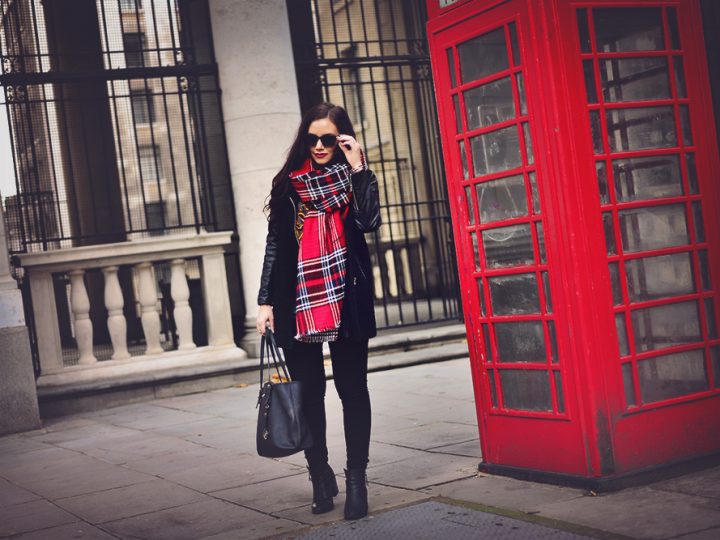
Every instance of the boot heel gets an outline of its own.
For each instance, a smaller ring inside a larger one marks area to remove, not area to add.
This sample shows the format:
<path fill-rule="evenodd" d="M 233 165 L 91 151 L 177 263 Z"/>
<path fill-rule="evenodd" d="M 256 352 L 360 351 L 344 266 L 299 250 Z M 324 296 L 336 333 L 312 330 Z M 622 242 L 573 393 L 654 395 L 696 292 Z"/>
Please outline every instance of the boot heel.
<path fill-rule="evenodd" d="M 338 494 L 337 483 L 334 472 L 330 466 L 326 464 L 320 471 L 310 470 L 310 478 L 312 482 L 313 490 L 313 500 L 311 510 L 313 514 L 321 514 L 326 513 L 334 509 L 333 497 Z"/>
<path fill-rule="evenodd" d="M 367 480 L 365 468 L 361 469 L 351 469 L 345 470 L 346 478 L 346 498 L 344 510 L 344 516 L 346 520 L 356 520 L 367 516 L 368 512 L 368 503 Z"/>
<path fill-rule="evenodd" d="M 337 496 L 339 493 L 339 489 L 336 477 L 335 478 L 334 472 L 331 476 L 327 477 L 326 477 L 329 481 L 327 485 L 328 492 L 330 492 L 333 497 Z"/>

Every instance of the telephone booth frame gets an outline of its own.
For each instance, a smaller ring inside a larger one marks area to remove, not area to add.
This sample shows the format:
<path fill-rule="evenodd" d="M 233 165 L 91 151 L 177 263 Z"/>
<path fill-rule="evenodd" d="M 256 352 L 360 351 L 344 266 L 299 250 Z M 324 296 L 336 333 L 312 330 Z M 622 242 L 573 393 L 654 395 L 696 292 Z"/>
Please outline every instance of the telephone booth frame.
<path fill-rule="evenodd" d="M 720 166 L 698 0 L 428 0 L 428 32 L 481 442 L 483 471 L 610 489 L 643 471 L 720 454 L 720 342 L 718 338 L 720 259 Z"/>

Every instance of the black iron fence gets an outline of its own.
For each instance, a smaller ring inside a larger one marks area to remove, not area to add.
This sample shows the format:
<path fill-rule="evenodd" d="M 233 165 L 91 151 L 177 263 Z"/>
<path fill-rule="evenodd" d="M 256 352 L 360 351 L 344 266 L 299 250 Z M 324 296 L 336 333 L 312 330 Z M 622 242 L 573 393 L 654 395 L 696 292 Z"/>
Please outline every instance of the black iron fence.
<path fill-rule="evenodd" d="M 182 231 L 225 230 L 234 228 L 231 191 L 207 3 L 203 0 L 0 0 L 0 59 L 16 176 L 16 193 L 5 199 L 11 252 L 42 251 L 82 245 L 114 242 Z"/>
<path fill-rule="evenodd" d="M 96 244 L 107 244 L 155 236 L 235 229 L 235 216 L 207 0 L 0 0 L 0 76 L 10 132 L 15 180 L 15 193 L 3 193 L 7 235 L 11 254 L 46 251 Z M 101 287 L 88 287 L 95 330 L 94 345 L 100 359 L 110 355 Z M 130 345 L 143 339 L 133 301 L 125 305 Z M 236 337 L 241 338 L 244 315 L 243 298 L 235 286 L 231 300 Z M 236 245 L 225 252 L 229 284 L 241 283 Z M 70 331 L 63 335 L 63 355 L 69 364 L 78 357 Z M 67 276 L 58 273 L 54 281 L 57 300 L 67 296 Z M 19 271 L 30 326 L 33 322 L 29 284 Z M 168 346 L 173 346 L 172 318 L 163 310 L 161 316 Z M 58 302 L 58 321 L 70 321 L 67 302 Z M 157 280 L 159 298 L 165 298 L 162 279 Z"/>
<path fill-rule="evenodd" d="M 371 239 L 379 326 L 386 327 L 460 318 L 456 263 L 445 183 L 425 30 L 426 15 L 424 2 L 412 0 L 287 0 L 302 108 L 306 109 L 322 100 L 342 104 L 348 111 L 371 166 L 379 177 L 383 226 Z"/>

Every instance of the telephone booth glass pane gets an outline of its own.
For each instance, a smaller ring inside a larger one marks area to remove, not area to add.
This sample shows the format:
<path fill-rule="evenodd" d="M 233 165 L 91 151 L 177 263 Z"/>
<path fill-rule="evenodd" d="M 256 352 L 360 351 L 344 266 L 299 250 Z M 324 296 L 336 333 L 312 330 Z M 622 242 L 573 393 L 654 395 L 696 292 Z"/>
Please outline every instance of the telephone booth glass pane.
<path fill-rule="evenodd" d="M 589 134 L 595 154 L 602 155 L 596 166 L 611 282 L 620 357 L 628 359 L 616 371 L 624 384 L 627 407 L 640 406 L 708 390 L 705 359 L 709 341 L 717 338 L 717 327 L 709 277 L 707 251 L 703 249 L 706 236 L 694 153 L 685 150 L 694 143 L 682 53 L 674 8 L 585 8 L 578 10 L 582 70 L 588 90 Z M 602 90 L 596 104 L 591 88 L 598 79 Z M 670 36 L 673 53 L 666 48 L 665 36 Z M 595 39 L 588 51 L 585 42 L 594 34 Z M 600 122 L 604 110 L 605 122 Z"/>
<path fill-rule="evenodd" d="M 523 33 L 516 20 L 446 49 L 457 53 L 448 61 L 448 68 L 459 65 L 462 89 L 449 91 L 455 118 L 460 165 L 465 175 L 462 185 L 466 197 L 468 245 L 471 249 L 480 303 L 484 353 L 489 375 L 500 384 L 491 388 L 493 405 L 507 413 L 519 414 L 523 411 L 539 411 L 565 415 L 567 405 L 562 396 L 560 355 L 552 304 L 552 273 L 547 267 L 541 211 L 542 178 L 538 178 L 531 122 L 532 106 L 527 100 L 524 62 L 522 57 Z M 521 364 L 529 369 L 518 369 L 512 364 Z M 477 221 L 469 214 L 477 211 Z"/>

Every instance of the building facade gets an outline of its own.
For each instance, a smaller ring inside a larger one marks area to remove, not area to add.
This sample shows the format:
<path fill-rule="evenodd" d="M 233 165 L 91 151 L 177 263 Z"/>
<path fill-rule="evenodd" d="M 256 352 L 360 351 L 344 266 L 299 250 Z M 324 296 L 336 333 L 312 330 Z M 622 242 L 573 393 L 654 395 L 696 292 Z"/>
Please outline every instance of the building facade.
<path fill-rule="evenodd" d="M 14 189 L 5 190 L 3 202 L 15 278 L 21 283 L 40 389 L 57 384 L 88 363 L 123 371 L 118 362 L 150 361 L 163 350 L 170 359 L 189 342 L 201 349 L 211 346 L 213 326 L 227 326 L 238 351 L 236 362 L 256 353 L 255 303 L 266 230 L 265 204 L 272 178 L 280 166 L 303 109 L 323 99 L 346 106 L 354 121 L 355 130 L 380 181 L 383 228 L 368 238 L 373 262 L 377 320 L 382 329 L 459 319 L 458 285 L 425 30 L 425 7 L 417 2 L 340 2 L 327 0 L 225 2 L 217 0 L 82 0 L 78 2 L 10 0 L 2 2 L 2 79 L 15 175 Z M 208 297 L 207 259 L 207 250 L 223 252 L 228 314 L 220 314 Z M 192 245 L 191 256 L 177 250 Z"/>

